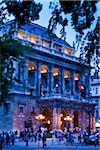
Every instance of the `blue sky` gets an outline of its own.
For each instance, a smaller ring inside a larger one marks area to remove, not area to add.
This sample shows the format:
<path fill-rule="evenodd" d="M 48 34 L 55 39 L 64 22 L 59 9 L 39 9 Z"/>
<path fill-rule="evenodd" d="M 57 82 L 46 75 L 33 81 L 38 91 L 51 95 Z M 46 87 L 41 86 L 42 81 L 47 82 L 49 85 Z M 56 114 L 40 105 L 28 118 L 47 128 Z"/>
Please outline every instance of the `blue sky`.
<path fill-rule="evenodd" d="M 49 8 L 50 1 L 60 1 L 58 0 L 35 0 L 37 4 L 39 2 L 44 5 L 43 6 L 41 13 L 40 11 L 40 19 L 34 22 L 42 26 L 47 27 L 48 27 L 48 23 L 50 18 L 51 10 Z M 71 28 L 70 23 L 70 21 L 68 27 L 66 27 L 66 33 L 67 31 L 66 40 L 72 47 L 73 45 L 73 41 L 75 41 L 75 37 L 76 33 L 74 30 L 74 29 Z M 100 1 L 97 7 L 97 11 L 98 10 L 95 15 L 95 17 L 96 17 L 100 16 Z M 56 33 L 59 38 L 60 36 L 59 31 L 60 25 L 57 29 Z M 92 27 L 93 29 L 94 25 L 94 23 Z"/>

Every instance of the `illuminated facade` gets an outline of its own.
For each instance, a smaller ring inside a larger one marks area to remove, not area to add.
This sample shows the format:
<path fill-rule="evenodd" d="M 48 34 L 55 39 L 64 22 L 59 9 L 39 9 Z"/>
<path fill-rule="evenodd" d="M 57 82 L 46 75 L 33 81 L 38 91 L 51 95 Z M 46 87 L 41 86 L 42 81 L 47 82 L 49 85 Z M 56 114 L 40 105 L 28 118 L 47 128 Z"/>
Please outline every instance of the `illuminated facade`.
<path fill-rule="evenodd" d="M 14 82 L 10 90 L 11 95 L 11 99 L 8 100 L 7 106 L 6 110 L 2 112 L 1 116 L 2 120 L 0 120 L 1 125 L 3 129 L 23 130 L 24 127 L 31 127 L 34 129 L 40 126 L 46 127 L 48 130 L 57 129 L 70 128 L 79 127 L 85 129 L 89 124 L 88 109 L 92 110 L 91 111 L 91 127 L 94 128 L 94 106 L 88 97 L 89 93 L 89 88 L 88 66 L 86 65 L 83 66 L 79 60 L 79 59 L 73 56 L 73 48 L 66 42 L 56 36 L 51 39 L 47 29 L 38 25 L 30 23 L 21 27 L 18 31 L 19 32 L 14 34 L 14 38 L 21 41 L 23 45 L 28 45 L 30 48 L 30 50 L 26 51 L 23 58 L 24 62 L 24 65 L 14 62 L 13 64 L 16 69 L 14 75 L 21 83 Z M 80 88 L 83 85 L 85 89 L 85 95 L 83 98 Z M 84 67 L 84 71 L 80 71 L 82 66 Z M 5 116 L 2 118 L 3 114 Z"/>

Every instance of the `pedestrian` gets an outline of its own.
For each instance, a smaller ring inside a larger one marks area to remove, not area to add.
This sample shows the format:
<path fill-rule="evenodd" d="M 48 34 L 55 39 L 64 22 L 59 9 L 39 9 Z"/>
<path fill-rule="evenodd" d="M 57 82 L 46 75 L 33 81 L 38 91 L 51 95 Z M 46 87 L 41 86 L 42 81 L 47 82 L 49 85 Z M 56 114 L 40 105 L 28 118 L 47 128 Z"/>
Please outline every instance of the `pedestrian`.
<path fill-rule="evenodd" d="M 46 145 L 46 133 L 44 132 L 42 137 L 43 149 Z"/>
<path fill-rule="evenodd" d="M 0 134 L 0 150 L 2 150 L 2 146 L 4 142 L 4 136 Z"/>
<path fill-rule="evenodd" d="M 30 133 L 26 132 L 25 140 L 26 142 L 26 146 L 30 145 L 29 144 L 28 142 L 29 138 L 29 134 Z"/>
<path fill-rule="evenodd" d="M 14 145 L 14 133 L 12 131 L 11 138 L 12 145 Z"/>
<path fill-rule="evenodd" d="M 9 144 L 10 146 L 10 137 L 8 133 L 6 135 L 6 144 L 8 145 Z"/>

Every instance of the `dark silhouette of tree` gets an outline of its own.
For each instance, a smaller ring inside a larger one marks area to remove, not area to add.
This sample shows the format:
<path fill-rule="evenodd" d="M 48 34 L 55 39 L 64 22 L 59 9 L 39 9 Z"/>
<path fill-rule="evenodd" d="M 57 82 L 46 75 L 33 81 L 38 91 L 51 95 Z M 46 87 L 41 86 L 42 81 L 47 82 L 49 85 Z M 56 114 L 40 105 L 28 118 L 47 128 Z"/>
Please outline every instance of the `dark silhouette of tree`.
<path fill-rule="evenodd" d="M 23 1 L 19 0 L 20 1 L 16 0 L 12 1 L 13 0 L 2 0 L 0 4 L 0 29 L 2 32 L 2 28 L 6 25 L 4 24 L 9 21 L 9 15 L 11 20 L 11 15 L 13 15 L 15 21 L 10 24 L 15 23 L 15 25 L 12 29 L 12 26 L 6 34 L 2 33 L 1 37 L 0 38 L 0 76 L 0 102 L 6 104 L 6 99 L 9 98 L 10 94 L 9 93 L 9 88 L 11 85 L 13 80 L 15 80 L 18 82 L 16 78 L 14 77 L 13 79 L 13 75 L 15 71 L 15 67 L 13 66 L 13 62 L 16 61 L 16 62 L 20 62 L 21 65 L 23 65 L 23 59 L 22 61 L 23 52 L 29 48 L 30 47 L 24 46 L 18 41 L 13 39 L 13 33 L 18 31 L 18 27 L 27 23 L 31 20 L 33 21 L 39 19 L 39 12 L 41 11 L 42 7 L 42 6 L 39 2 L 38 4 L 33 0 L 28 1 L 24 0 Z"/>
<path fill-rule="evenodd" d="M 80 39 L 76 36 L 75 46 L 75 50 L 77 50 L 76 45 L 80 48 L 80 59 L 83 60 L 83 64 L 85 61 L 85 63 L 87 62 L 88 64 L 94 61 L 96 69 L 99 65 L 99 44 L 99 20 L 100 19 L 96 20 L 95 15 L 96 10 L 97 12 L 97 7 L 98 1 L 97 0 L 93 1 L 92 0 L 88 1 L 84 0 L 83 1 L 79 0 L 80 1 L 73 1 L 75 0 L 68 1 L 60 0 L 60 7 L 58 7 L 58 4 L 50 3 L 50 7 L 53 11 L 52 12 L 51 17 L 49 21 L 48 29 L 53 32 L 56 28 L 58 24 L 62 26 L 62 29 L 60 30 L 61 38 L 66 39 L 66 32 L 67 32 L 65 28 L 68 24 L 69 20 L 67 13 L 71 15 L 71 25 L 79 35 Z M 97 25 L 96 26 L 95 28 L 91 30 L 91 26 L 94 20 L 97 21 Z M 84 32 L 87 28 L 89 30 L 86 36 L 84 33 Z"/>
<path fill-rule="evenodd" d="M 39 3 L 35 3 L 35 1 L 33 0 L 25 1 L 27 0 L 21 0 L 23 1 L 19 0 L 20 1 L 16 0 L 12 1 L 13 0 L 3 0 L 1 3 L 1 7 L 2 5 L 0 13 L 2 17 L 2 23 L 6 18 L 7 20 L 6 15 L 12 16 L 10 15 L 13 15 L 15 19 L 16 22 L 17 20 L 18 25 L 22 25 L 30 21 L 31 19 L 31 21 L 38 20 L 39 18 L 39 14 L 42 9 L 42 5 Z M 3 12 L 6 11 L 6 13 Z"/>

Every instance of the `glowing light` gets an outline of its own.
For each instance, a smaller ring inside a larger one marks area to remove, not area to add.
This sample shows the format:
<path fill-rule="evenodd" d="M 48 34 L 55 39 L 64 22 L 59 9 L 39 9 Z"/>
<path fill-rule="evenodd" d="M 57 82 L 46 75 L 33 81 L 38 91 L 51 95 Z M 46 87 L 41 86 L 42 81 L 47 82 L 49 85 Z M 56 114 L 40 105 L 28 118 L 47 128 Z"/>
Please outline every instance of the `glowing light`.
<path fill-rule="evenodd" d="M 41 120 L 46 119 L 44 118 L 46 117 L 41 114 L 40 114 L 35 117 L 37 120 Z"/>
<path fill-rule="evenodd" d="M 60 114 L 61 117 L 63 117 L 63 114 Z"/>
<path fill-rule="evenodd" d="M 84 86 L 83 85 L 79 87 L 81 88 L 79 89 L 84 90 Z"/>
<path fill-rule="evenodd" d="M 50 124 L 50 120 L 48 120 L 47 123 Z"/>

